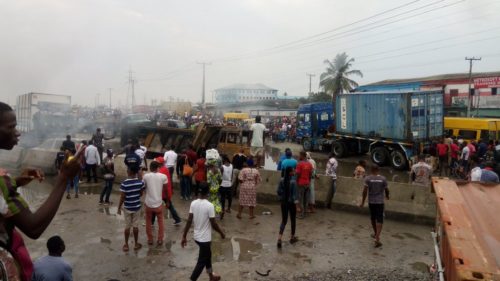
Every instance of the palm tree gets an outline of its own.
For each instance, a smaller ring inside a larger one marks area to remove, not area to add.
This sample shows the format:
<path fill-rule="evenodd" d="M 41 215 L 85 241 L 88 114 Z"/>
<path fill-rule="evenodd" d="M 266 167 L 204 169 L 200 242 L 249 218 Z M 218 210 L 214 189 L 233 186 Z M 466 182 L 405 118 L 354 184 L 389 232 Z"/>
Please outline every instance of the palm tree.
<path fill-rule="evenodd" d="M 345 53 L 337 54 L 335 58 L 331 61 L 327 59 L 323 62 L 328 65 L 325 72 L 321 74 L 320 79 L 320 87 L 323 88 L 325 92 L 332 94 L 333 102 L 335 106 L 335 102 L 336 96 L 343 93 L 348 92 L 357 87 L 358 87 L 358 83 L 353 80 L 349 79 L 348 76 L 357 75 L 363 77 L 362 71 L 356 70 L 351 70 L 352 63 L 354 62 L 354 58 L 348 59 L 348 55 L 344 52 Z"/>

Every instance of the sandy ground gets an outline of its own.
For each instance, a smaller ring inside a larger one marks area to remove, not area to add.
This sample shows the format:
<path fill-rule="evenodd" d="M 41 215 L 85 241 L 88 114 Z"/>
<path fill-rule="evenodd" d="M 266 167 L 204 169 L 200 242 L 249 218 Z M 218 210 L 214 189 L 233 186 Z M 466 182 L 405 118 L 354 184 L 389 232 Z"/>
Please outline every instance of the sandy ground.
<path fill-rule="evenodd" d="M 433 248 L 430 234 L 431 226 L 397 222 L 387 218 L 382 235 L 383 247 L 374 249 L 370 237 L 371 227 L 367 216 L 331 210 L 321 210 L 297 222 L 297 231 L 300 241 L 294 246 L 285 241 L 281 250 L 276 249 L 276 242 L 281 215 L 278 204 L 261 205 L 257 206 L 257 218 L 251 221 L 245 212 L 242 221 L 235 218 L 236 200 L 233 204 L 233 212 L 220 222 L 228 237 L 223 241 L 215 232 L 212 249 L 214 270 L 222 275 L 222 280 L 427 280 L 427 266 L 433 262 Z M 46 254 L 46 240 L 53 235 L 59 234 L 66 242 L 67 249 L 63 256 L 73 265 L 74 280 L 188 280 L 197 258 L 198 250 L 190 232 L 188 247 L 182 250 L 180 243 L 184 223 L 180 226 L 172 226 L 173 219 L 166 219 L 166 238 L 163 247 L 147 246 L 145 228 L 141 222 L 139 240 L 144 246 L 140 251 L 125 253 L 121 250 L 123 243 L 123 217 L 117 215 L 118 192 L 112 194 L 113 205 L 106 207 L 97 204 L 101 185 L 93 186 L 82 186 L 80 198 L 64 199 L 54 220 L 41 238 L 35 241 L 25 238 L 33 260 Z M 30 187 L 24 189 L 23 194 L 34 208 L 40 204 L 50 188 L 49 184 L 32 183 Z M 183 219 L 187 217 L 189 202 L 179 200 L 177 192 L 173 203 Z M 268 277 L 259 276 L 256 271 L 265 273 L 271 269 Z M 284 238 L 288 239 L 290 230 L 288 224 Z M 272 215 L 262 215 L 262 211 L 271 211 Z M 209 280 L 203 274 L 199 280 Z"/>

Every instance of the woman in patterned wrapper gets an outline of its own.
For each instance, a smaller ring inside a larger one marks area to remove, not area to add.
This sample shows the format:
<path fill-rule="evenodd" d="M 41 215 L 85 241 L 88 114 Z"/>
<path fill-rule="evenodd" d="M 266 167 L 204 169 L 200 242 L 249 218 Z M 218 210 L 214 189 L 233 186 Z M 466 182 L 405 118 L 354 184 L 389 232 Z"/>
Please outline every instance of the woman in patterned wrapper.
<path fill-rule="evenodd" d="M 222 176 L 219 168 L 213 163 L 215 162 L 209 162 L 207 169 L 207 181 L 209 188 L 209 192 L 208 199 L 214 206 L 216 215 L 218 215 L 222 213 L 222 207 L 219 198 L 219 191 L 220 185 L 222 181 Z"/>
<path fill-rule="evenodd" d="M 237 217 L 238 219 L 242 219 L 241 214 L 244 207 L 249 207 L 249 213 L 250 219 L 255 219 L 254 210 L 256 203 L 256 190 L 257 186 L 261 181 L 261 177 L 259 172 L 254 166 L 254 162 L 252 158 L 247 160 L 246 165 L 241 171 L 238 177 L 240 184 L 239 203 L 239 207 Z"/>

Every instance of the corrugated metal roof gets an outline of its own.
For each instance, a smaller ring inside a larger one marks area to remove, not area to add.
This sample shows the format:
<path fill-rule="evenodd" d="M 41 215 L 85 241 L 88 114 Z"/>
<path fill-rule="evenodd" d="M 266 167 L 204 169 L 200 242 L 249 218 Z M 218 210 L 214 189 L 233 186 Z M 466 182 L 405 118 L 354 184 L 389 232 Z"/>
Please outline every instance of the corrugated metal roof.
<path fill-rule="evenodd" d="M 244 90 L 248 89 L 255 90 L 277 90 L 260 83 L 251 84 L 237 83 L 228 86 L 216 89 L 215 90 L 215 91 L 233 89 L 239 89 Z"/>
<path fill-rule="evenodd" d="M 441 253 L 447 280 L 499 280 L 500 274 L 500 184 L 484 184 L 477 182 L 464 183 L 459 185 L 452 180 L 446 179 L 433 178 L 432 183 L 436 195 L 439 217 L 445 235 L 441 238 Z M 475 276 L 483 276 L 481 278 Z"/>
<path fill-rule="evenodd" d="M 455 73 L 451 74 L 443 74 L 424 77 L 413 78 L 399 79 L 390 79 L 372 83 L 366 85 L 364 86 L 381 85 L 391 84 L 408 83 L 422 82 L 433 81 L 443 80 L 462 79 L 468 79 L 470 73 Z M 496 76 L 500 76 L 500 72 L 477 72 L 472 74 L 472 78 L 480 78 Z"/>

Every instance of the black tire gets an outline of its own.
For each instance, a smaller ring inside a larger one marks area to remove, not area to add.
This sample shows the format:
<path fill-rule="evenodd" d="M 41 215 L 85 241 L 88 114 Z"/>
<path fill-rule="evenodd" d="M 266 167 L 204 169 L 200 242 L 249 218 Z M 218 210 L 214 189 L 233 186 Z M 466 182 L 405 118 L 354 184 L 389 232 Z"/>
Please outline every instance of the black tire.
<path fill-rule="evenodd" d="M 384 147 L 380 146 L 375 148 L 371 151 L 371 156 L 372 162 L 380 166 L 384 166 L 387 162 L 389 158 L 389 154 L 388 150 Z"/>
<path fill-rule="evenodd" d="M 346 156 L 346 147 L 344 143 L 342 142 L 334 142 L 332 145 L 332 151 L 336 158 L 341 158 L 345 156 Z"/>
<path fill-rule="evenodd" d="M 404 170 L 407 168 L 408 162 L 404 152 L 400 150 L 394 150 L 390 155 L 390 163 L 393 168 L 397 170 Z"/>
<path fill-rule="evenodd" d="M 310 139 L 309 138 L 306 138 L 302 139 L 302 144 L 304 151 L 312 151 L 312 143 Z"/>

